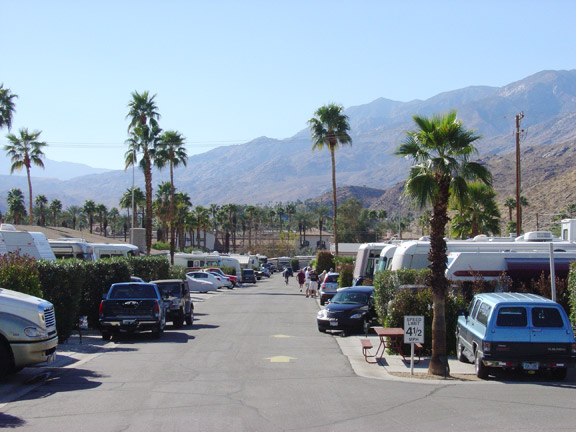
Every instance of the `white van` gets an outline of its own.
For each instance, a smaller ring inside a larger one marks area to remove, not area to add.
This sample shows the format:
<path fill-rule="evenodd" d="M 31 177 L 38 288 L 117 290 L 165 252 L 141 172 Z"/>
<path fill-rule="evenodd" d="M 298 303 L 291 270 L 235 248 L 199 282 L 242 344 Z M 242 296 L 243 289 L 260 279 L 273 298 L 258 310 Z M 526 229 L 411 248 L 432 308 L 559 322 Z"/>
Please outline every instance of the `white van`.
<path fill-rule="evenodd" d="M 55 359 L 58 337 L 56 327 L 55 313 L 53 305 L 49 302 L 40 298 L 14 291 L 0 288 L 0 378 L 9 373 L 15 372 L 27 366 L 45 362 L 50 362 Z"/>

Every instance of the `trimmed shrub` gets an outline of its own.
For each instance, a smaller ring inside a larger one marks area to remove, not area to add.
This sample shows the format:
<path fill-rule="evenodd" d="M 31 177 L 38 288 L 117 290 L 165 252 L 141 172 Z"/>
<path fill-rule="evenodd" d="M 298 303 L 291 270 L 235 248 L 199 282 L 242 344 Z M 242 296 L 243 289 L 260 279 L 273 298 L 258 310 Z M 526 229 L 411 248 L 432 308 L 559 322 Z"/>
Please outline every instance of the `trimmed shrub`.
<path fill-rule="evenodd" d="M 316 256 L 316 271 L 319 273 L 326 271 L 328 272 L 331 268 L 335 268 L 334 256 L 330 252 L 326 251 L 319 251 Z"/>
<path fill-rule="evenodd" d="M 39 297 L 43 297 L 36 259 L 14 253 L 15 254 L 5 254 L 0 257 L 0 287 L 11 290 Z"/>
<path fill-rule="evenodd" d="M 168 279 L 170 266 L 169 261 L 166 256 L 148 256 L 144 257 L 134 257 L 118 258 L 127 260 L 129 266 L 131 271 L 131 276 L 137 276 L 146 281 L 165 279 Z"/>
<path fill-rule="evenodd" d="M 66 341 L 78 324 L 80 313 L 80 301 L 85 279 L 85 262 L 80 260 L 72 259 L 53 262 L 55 261 L 39 261 L 38 264 L 39 275 L 43 292 L 43 297 L 54 305 L 56 317 L 56 324 L 60 343 Z"/>
<path fill-rule="evenodd" d="M 291 258 L 290 261 L 290 266 L 293 271 L 294 272 L 298 271 L 300 267 L 299 260 L 296 258 Z"/>
<path fill-rule="evenodd" d="M 573 328 L 576 328 L 576 262 L 572 262 L 570 266 L 570 270 L 567 283 L 567 287 L 569 302 L 569 315 Z"/>
<path fill-rule="evenodd" d="M 350 264 L 342 264 L 339 270 L 339 276 L 338 281 L 339 287 L 348 287 L 352 286 L 353 282 L 353 276 L 354 266 Z"/>

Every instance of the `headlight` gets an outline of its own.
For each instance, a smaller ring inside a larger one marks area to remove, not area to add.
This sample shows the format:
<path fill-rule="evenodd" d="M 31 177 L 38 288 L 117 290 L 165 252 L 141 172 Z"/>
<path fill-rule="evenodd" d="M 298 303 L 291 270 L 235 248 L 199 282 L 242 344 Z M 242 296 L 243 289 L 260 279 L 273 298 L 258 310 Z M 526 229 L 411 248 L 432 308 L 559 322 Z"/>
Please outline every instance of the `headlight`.
<path fill-rule="evenodd" d="M 45 331 L 42 330 L 42 329 L 35 327 L 28 327 L 24 329 L 24 333 L 29 337 L 42 337 L 46 335 Z"/>
<path fill-rule="evenodd" d="M 326 310 L 322 310 L 318 312 L 317 317 L 319 319 L 325 319 L 327 317 Z"/>
<path fill-rule="evenodd" d="M 350 316 L 350 319 L 359 319 L 363 317 L 366 313 L 367 312 L 361 312 Z"/>

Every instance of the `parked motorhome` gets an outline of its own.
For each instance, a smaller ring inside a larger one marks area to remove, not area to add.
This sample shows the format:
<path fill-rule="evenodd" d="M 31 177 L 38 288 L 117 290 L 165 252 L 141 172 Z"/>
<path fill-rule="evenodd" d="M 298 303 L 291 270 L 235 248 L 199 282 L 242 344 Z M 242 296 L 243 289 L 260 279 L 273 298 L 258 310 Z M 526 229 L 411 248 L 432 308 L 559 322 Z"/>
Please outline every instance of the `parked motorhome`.
<path fill-rule="evenodd" d="M 50 246 L 57 259 L 69 259 L 94 260 L 92 246 L 81 239 L 65 239 L 48 240 Z"/>
<path fill-rule="evenodd" d="M 4 244 L 8 253 L 18 253 L 23 256 L 28 256 L 34 258 L 55 261 L 56 258 L 50 247 L 45 235 L 43 233 L 37 232 L 32 233 L 25 231 L 18 231 L 13 225 L 7 224 L 0 224 L 0 234 L 4 240 Z"/>
<path fill-rule="evenodd" d="M 576 243 L 567 241 L 562 241 L 558 238 L 554 238 L 550 232 L 529 232 L 516 241 L 511 242 L 505 241 L 490 241 L 482 237 L 469 240 L 452 240 L 446 242 L 447 248 L 447 253 L 456 252 L 523 251 L 547 251 L 549 248 L 549 244 L 552 240 L 555 249 L 568 251 L 572 250 L 576 251 Z M 395 252 L 389 269 L 393 270 L 406 269 L 424 269 L 430 264 L 428 257 L 430 246 L 429 241 L 408 241 L 398 246 Z"/>
<path fill-rule="evenodd" d="M 94 256 L 96 260 L 104 258 L 127 256 L 137 256 L 139 252 L 139 248 L 137 246 L 129 244 L 119 244 L 97 243 L 91 243 L 92 248 Z"/>
<path fill-rule="evenodd" d="M 278 271 L 282 271 L 284 268 L 289 266 L 291 258 L 286 256 L 281 257 L 269 258 L 268 261 L 274 264 L 278 270 Z"/>
<path fill-rule="evenodd" d="M 480 277 L 485 280 L 498 280 L 505 271 L 508 277 L 517 280 L 527 280 L 539 278 L 543 272 L 545 276 L 550 275 L 550 252 L 542 250 L 538 251 L 525 251 L 485 252 L 453 252 L 448 254 L 448 267 L 446 273 L 447 278 L 452 280 L 473 281 Z M 566 278 L 569 271 L 570 263 L 576 260 L 576 250 L 561 252 L 557 251 L 553 252 L 555 275 L 560 278 Z"/>
<path fill-rule="evenodd" d="M 388 245 L 388 243 L 363 243 L 358 249 L 355 262 L 355 266 L 353 274 L 354 280 L 365 279 L 372 279 L 374 274 L 375 268 L 377 270 L 380 259 L 380 254 L 384 247 Z"/>
<path fill-rule="evenodd" d="M 387 244 L 380 253 L 379 263 L 375 271 L 381 271 L 390 269 L 393 257 L 397 249 L 398 244 Z"/>
<path fill-rule="evenodd" d="M 216 267 L 220 266 L 221 258 L 219 255 L 211 254 L 206 253 L 198 251 L 199 252 L 185 253 L 174 253 L 174 264 L 179 265 L 184 267 L 188 270 L 195 269 L 200 269 L 203 267 Z"/>

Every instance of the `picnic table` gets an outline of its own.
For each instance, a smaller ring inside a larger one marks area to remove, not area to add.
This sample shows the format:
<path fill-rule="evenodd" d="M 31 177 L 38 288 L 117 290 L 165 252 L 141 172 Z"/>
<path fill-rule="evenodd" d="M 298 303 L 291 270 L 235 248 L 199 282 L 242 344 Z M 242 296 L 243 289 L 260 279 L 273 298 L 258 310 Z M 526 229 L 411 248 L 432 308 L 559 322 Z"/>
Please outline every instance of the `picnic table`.
<path fill-rule="evenodd" d="M 401 328 L 372 327 L 379 338 L 379 344 L 374 355 L 372 355 L 367 351 L 373 348 L 373 346 L 369 339 L 361 339 L 362 347 L 362 351 L 366 361 L 369 363 L 378 363 L 384 355 L 386 349 L 391 349 L 397 351 L 404 361 L 406 361 L 406 357 L 402 350 L 404 332 L 405 331 Z M 419 358 L 420 358 L 420 351 L 422 348 L 422 344 L 416 344 Z M 376 359 L 373 361 L 368 359 L 371 358 Z"/>

